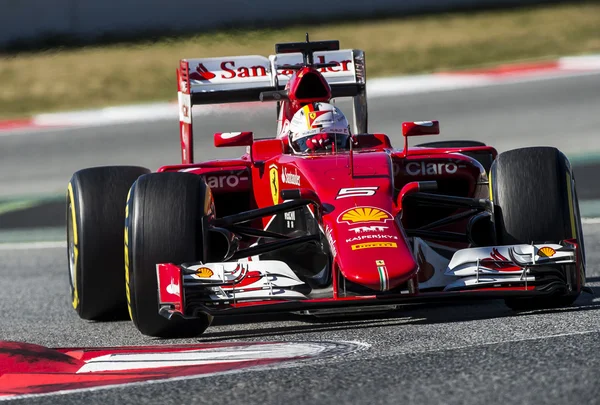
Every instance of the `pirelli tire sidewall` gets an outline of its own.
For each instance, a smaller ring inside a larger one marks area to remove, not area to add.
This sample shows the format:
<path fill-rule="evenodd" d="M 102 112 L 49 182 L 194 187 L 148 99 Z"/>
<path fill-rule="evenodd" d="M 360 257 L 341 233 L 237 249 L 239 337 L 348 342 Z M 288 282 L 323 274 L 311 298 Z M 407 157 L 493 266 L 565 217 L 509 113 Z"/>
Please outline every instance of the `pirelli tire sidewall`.
<path fill-rule="evenodd" d="M 199 336 L 212 323 L 212 317 L 202 316 L 197 319 L 184 319 L 176 316 L 169 320 L 159 314 L 158 289 L 156 263 L 187 263 L 202 260 L 202 234 L 200 226 L 202 216 L 207 214 L 207 208 L 214 210 L 211 193 L 202 176 L 192 174 L 175 172 L 177 173 L 153 173 L 141 177 L 133 184 L 128 195 L 125 222 L 125 264 L 126 294 L 129 313 L 133 322 L 140 332 L 149 336 L 171 338 Z"/>
<path fill-rule="evenodd" d="M 581 283 L 576 290 L 564 296 L 538 300 L 541 306 L 566 305 L 572 303 L 579 294 L 585 280 L 585 259 L 583 235 L 573 172 L 568 160 L 562 152 L 552 147 L 531 147 L 512 150 L 500 154 L 492 165 L 490 172 L 490 192 L 493 203 L 497 243 L 501 245 L 529 243 L 557 242 L 567 239 L 578 239 L 580 246 L 580 275 Z M 521 303 L 533 303 L 533 301 L 507 300 L 510 307 L 519 307 Z"/>
<path fill-rule="evenodd" d="M 120 319 L 126 317 L 126 304 L 122 270 L 124 259 L 122 248 L 124 210 L 127 192 L 133 182 L 140 176 L 150 172 L 146 168 L 131 166 L 111 166 L 84 169 L 74 173 L 68 184 L 66 196 L 67 249 L 72 306 L 81 318 L 91 320 L 101 320 Z"/>

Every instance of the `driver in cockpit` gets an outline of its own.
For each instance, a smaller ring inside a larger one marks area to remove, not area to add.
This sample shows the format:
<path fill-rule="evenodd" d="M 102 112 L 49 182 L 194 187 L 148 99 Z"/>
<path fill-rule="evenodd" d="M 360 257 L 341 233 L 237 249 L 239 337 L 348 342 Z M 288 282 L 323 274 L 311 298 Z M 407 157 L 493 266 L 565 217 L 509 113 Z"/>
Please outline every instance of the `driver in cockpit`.
<path fill-rule="evenodd" d="M 340 109 L 331 104 L 322 102 L 316 102 L 304 106 L 295 113 L 291 121 L 288 135 L 290 147 L 294 153 L 305 153 L 319 151 L 332 151 L 347 150 L 350 146 L 352 136 L 350 132 L 348 121 Z"/>

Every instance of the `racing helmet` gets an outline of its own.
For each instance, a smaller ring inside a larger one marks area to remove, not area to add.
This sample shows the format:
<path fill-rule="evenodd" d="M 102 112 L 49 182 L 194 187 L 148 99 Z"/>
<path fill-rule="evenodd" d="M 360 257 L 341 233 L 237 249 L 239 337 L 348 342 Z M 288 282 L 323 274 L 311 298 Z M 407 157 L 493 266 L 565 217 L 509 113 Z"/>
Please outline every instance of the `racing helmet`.
<path fill-rule="evenodd" d="M 304 153 L 314 149 L 307 143 L 317 135 L 325 136 L 328 142 L 321 150 L 331 150 L 335 146 L 334 150 L 347 149 L 349 146 L 351 135 L 348 122 L 346 118 L 339 108 L 331 104 L 322 102 L 316 102 L 304 106 L 295 113 L 291 121 L 288 134 L 290 147 L 296 153 Z"/>

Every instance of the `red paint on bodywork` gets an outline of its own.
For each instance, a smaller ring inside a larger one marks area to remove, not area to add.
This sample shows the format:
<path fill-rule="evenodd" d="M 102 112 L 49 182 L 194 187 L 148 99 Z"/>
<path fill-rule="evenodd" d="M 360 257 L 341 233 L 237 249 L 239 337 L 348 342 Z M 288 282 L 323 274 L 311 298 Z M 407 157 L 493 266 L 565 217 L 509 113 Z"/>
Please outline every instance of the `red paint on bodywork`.
<path fill-rule="evenodd" d="M 253 162 L 259 162 L 265 161 L 277 156 L 281 155 L 284 151 L 284 145 L 282 140 L 276 139 L 267 139 L 265 140 L 258 140 L 253 143 L 251 147 L 251 153 L 250 155 Z"/>
<path fill-rule="evenodd" d="M 280 178 L 284 169 L 295 170 L 299 175 L 301 187 L 314 190 L 318 196 L 322 205 L 328 207 L 322 218 L 323 227 L 330 226 L 333 238 L 338 241 L 337 246 L 338 254 L 336 258 L 341 274 L 349 280 L 377 291 L 382 291 L 382 282 L 375 263 L 375 259 L 386 261 L 389 278 L 386 289 L 392 289 L 405 282 L 416 274 L 417 266 L 410 249 L 397 222 L 390 213 L 394 210 L 393 203 L 393 170 L 390 155 L 385 152 L 374 151 L 366 153 L 355 153 L 353 158 L 355 167 L 353 176 L 349 174 L 350 158 L 348 153 L 297 156 L 289 155 L 280 155 L 264 163 L 264 169 L 254 168 L 253 173 L 255 197 L 259 207 L 273 205 L 272 195 L 264 190 L 271 190 L 271 177 L 267 174 L 271 170 L 275 170 L 278 190 L 299 189 L 297 185 L 284 183 Z M 345 211 L 363 207 L 370 207 L 389 214 L 385 219 L 379 220 L 369 218 L 341 221 L 337 218 Z M 358 190 L 362 188 L 376 189 L 373 195 L 353 196 L 346 198 L 338 198 L 341 189 Z M 361 227 L 378 225 L 383 228 L 379 231 L 369 232 L 359 235 L 356 230 Z M 358 249 L 356 245 L 377 243 L 395 243 L 394 248 L 372 245 Z M 260 171 L 265 174 L 260 179 Z M 263 221 L 266 227 L 268 218 Z M 358 236 L 365 237 L 357 241 Z"/>
<path fill-rule="evenodd" d="M 167 266 L 159 264 L 157 265 L 158 291 L 159 303 L 172 305 L 174 310 L 181 311 L 183 307 L 183 303 L 182 299 L 183 295 L 183 288 L 182 284 L 181 273 L 176 266 Z"/>
<path fill-rule="evenodd" d="M 248 168 L 250 189 L 257 208 L 269 207 L 283 202 L 282 191 L 295 190 L 288 198 L 306 197 L 309 192 L 318 197 L 313 205 L 323 207 L 323 212 L 316 211 L 316 217 L 323 229 L 328 229 L 336 249 L 333 266 L 333 300 L 342 299 L 337 273 L 347 280 L 371 289 L 374 295 L 352 298 L 356 300 L 371 299 L 382 292 L 400 287 L 417 277 L 418 266 L 406 238 L 399 215 L 402 211 L 402 196 L 418 190 L 418 186 L 398 194 L 405 185 L 424 181 L 445 183 L 445 192 L 456 184 L 461 184 L 460 191 L 451 189 L 449 194 L 466 197 L 486 198 L 485 171 L 475 159 L 459 152 L 488 152 L 494 157 L 498 154 L 494 148 L 485 146 L 458 148 L 405 148 L 401 151 L 394 151 L 388 137 L 384 134 L 365 135 L 357 134 L 354 152 L 340 151 L 333 153 L 294 155 L 288 153 L 285 132 L 286 125 L 298 109 L 311 102 L 328 102 L 331 98 L 331 88 L 317 69 L 303 66 L 293 74 L 285 88 L 286 96 L 279 101 L 280 139 L 258 139 L 253 142 L 247 154 L 236 160 L 208 162 L 200 165 L 164 167 L 160 171 L 183 170 L 206 175 L 240 166 Z M 406 122 L 401 126 L 405 136 L 438 134 L 439 121 L 424 122 Z M 233 303 L 234 307 L 265 305 L 279 301 L 261 301 L 254 303 Z M 262 227 L 267 227 L 274 216 L 262 218 Z M 343 219 L 341 214 L 353 211 L 354 217 Z M 311 85 L 312 93 L 304 88 Z M 379 269 L 377 263 L 385 263 Z"/>
<path fill-rule="evenodd" d="M 216 133 L 214 135 L 214 143 L 215 147 L 225 147 L 244 146 L 248 146 L 252 145 L 253 141 L 253 132 L 246 131 L 242 132 Z"/>
<path fill-rule="evenodd" d="M 331 98 L 331 88 L 326 80 L 318 70 L 312 67 L 305 66 L 299 69 L 290 79 L 286 85 L 289 101 L 292 111 L 292 115 L 303 106 L 310 103 L 319 102 L 328 102 Z M 309 86 L 313 92 L 304 89 Z"/>
<path fill-rule="evenodd" d="M 438 135 L 440 132 L 439 125 L 439 121 L 425 121 L 421 122 L 402 122 L 402 133 L 404 137 L 414 136 L 433 135 Z"/>

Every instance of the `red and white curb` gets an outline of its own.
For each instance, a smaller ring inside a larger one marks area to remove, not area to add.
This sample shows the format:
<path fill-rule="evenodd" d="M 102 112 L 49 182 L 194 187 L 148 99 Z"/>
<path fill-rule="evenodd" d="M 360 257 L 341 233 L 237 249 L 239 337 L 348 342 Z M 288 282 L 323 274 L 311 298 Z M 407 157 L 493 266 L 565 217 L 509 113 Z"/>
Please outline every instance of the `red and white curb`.
<path fill-rule="evenodd" d="M 519 63 L 503 64 L 492 67 L 457 71 L 440 72 L 428 75 L 422 75 L 382 78 L 369 81 L 367 89 L 368 97 L 381 97 L 432 92 L 436 91 L 453 90 L 502 84 L 549 79 L 553 78 L 600 72 L 600 54 L 574 57 L 564 57 L 553 61 L 526 63 Z"/>
<path fill-rule="evenodd" d="M 563 57 L 553 61 L 505 64 L 487 68 L 429 74 L 372 79 L 368 81 L 367 92 L 370 99 L 400 95 L 424 93 L 436 91 L 452 90 L 547 79 L 600 72 L 600 54 L 583 56 Z M 178 115 L 177 103 L 167 102 L 109 107 L 91 110 L 59 113 L 38 114 L 29 119 L 20 120 L 0 121 L 0 135 L 35 129 L 98 126 L 172 119 L 176 122 Z M 198 106 L 194 107 L 194 115 L 220 114 L 242 109 L 254 108 L 265 104 L 258 102 L 232 105 Z"/>
<path fill-rule="evenodd" d="M 247 342 L 225 343 L 209 343 L 186 345 L 139 346 L 98 348 L 63 348 L 53 349 L 26 343 L 0 341 L 0 400 L 20 399 L 46 395 L 56 395 L 109 388 L 125 385 L 140 385 L 185 379 L 205 377 L 266 368 L 291 367 L 291 363 L 304 360 L 349 354 L 369 347 L 369 345 L 356 342 L 276 342 L 254 343 Z"/>

